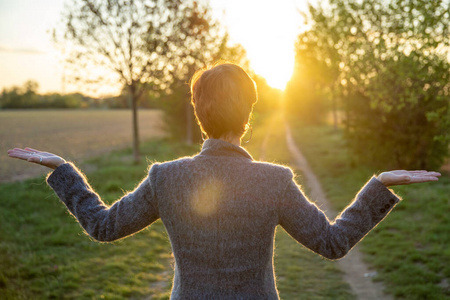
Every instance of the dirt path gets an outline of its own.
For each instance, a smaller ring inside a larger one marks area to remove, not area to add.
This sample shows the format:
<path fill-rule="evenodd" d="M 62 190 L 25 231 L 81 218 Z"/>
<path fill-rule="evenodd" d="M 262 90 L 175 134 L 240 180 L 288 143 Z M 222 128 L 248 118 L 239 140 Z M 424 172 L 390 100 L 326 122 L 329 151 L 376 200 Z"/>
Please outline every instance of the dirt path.
<path fill-rule="evenodd" d="M 356 246 L 342 259 L 337 262 L 344 273 L 344 279 L 348 282 L 358 299 L 371 300 L 389 300 L 394 298 L 383 293 L 384 287 L 381 282 L 372 282 L 371 277 L 376 273 L 368 268 L 362 259 L 362 255 Z M 294 165 L 302 172 L 311 191 L 310 197 L 314 200 L 321 209 L 324 210 L 328 218 L 333 220 L 338 214 L 332 209 L 320 184 L 317 178 L 309 166 L 308 163 L 294 142 L 289 125 L 285 123 L 286 135 L 286 140 L 288 148 L 293 158 Z"/>

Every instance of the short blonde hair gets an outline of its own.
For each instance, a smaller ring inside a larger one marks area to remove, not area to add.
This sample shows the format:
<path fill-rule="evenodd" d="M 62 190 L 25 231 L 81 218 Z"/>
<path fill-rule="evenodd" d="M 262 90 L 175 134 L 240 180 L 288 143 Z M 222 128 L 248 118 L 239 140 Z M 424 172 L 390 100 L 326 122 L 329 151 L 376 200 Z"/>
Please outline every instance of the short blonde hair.
<path fill-rule="evenodd" d="M 232 134 L 242 137 L 248 128 L 249 120 L 252 112 L 253 106 L 257 101 L 257 93 L 256 84 L 246 72 L 239 66 L 235 64 L 224 62 L 220 62 L 209 68 L 200 70 L 195 73 L 191 80 L 191 102 L 194 108 L 195 115 L 202 132 L 211 138 L 218 138 Z"/>

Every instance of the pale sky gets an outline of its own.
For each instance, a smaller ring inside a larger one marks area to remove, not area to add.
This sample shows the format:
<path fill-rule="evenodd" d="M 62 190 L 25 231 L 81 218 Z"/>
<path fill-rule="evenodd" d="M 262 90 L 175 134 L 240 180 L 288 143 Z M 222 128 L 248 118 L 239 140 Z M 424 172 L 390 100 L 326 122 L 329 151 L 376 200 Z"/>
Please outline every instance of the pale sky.
<path fill-rule="evenodd" d="M 60 62 L 62 56 L 54 47 L 51 41 L 51 29 L 58 23 L 65 0 L 0 0 L 0 92 L 4 87 L 21 86 L 26 81 L 31 79 L 38 82 L 42 93 L 62 91 L 64 71 Z M 215 16 L 227 26 L 232 42 L 242 44 L 246 50 L 251 63 L 251 67 L 259 74 L 265 77 L 272 86 L 282 89 L 291 75 L 294 61 L 294 42 L 301 28 L 302 20 L 297 9 L 305 9 L 307 1 L 297 0 L 210 0 Z M 70 87 L 66 87 L 65 92 L 71 92 Z"/>

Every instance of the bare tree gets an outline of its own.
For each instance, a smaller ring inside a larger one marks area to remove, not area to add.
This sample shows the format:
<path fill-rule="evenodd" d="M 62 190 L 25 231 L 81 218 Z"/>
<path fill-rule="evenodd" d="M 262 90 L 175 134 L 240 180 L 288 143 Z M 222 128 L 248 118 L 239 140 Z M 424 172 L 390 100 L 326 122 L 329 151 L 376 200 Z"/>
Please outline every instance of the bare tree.
<path fill-rule="evenodd" d="M 195 54 L 201 53 L 200 47 L 215 40 L 220 31 L 217 23 L 213 23 L 208 9 L 194 1 L 170 0 L 72 0 L 65 8 L 63 15 L 64 26 L 55 30 L 54 36 L 57 43 L 64 46 L 67 56 L 67 61 L 72 69 L 74 78 L 97 87 L 101 84 L 125 87 L 128 92 L 133 114 L 133 154 L 135 162 L 139 162 L 139 138 L 137 113 L 138 101 L 144 91 L 150 87 L 154 89 L 167 89 L 174 78 L 189 73 L 183 65 L 196 60 Z M 101 73 L 100 69 L 108 71 Z"/>

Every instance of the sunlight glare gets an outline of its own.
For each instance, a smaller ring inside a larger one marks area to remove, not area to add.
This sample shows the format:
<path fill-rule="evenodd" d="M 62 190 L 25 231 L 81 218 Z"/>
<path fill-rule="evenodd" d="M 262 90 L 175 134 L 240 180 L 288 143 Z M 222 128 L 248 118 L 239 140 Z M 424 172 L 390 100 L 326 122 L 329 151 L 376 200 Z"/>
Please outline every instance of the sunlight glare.
<path fill-rule="evenodd" d="M 275 51 L 273 51 L 271 57 L 276 57 L 272 59 L 268 59 L 265 54 L 259 56 L 256 52 L 251 58 L 251 64 L 256 74 L 263 76 L 271 87 L 283 90 L 285 89 L 287 83 L 290 79 L 292 75 L 294 67 L 294 55 L 281 55 Z"/>
<path fill-rule="evenodd" d="M 290 78 L 293 72 L 295 55 L 294 50 L 294 44 L 303 23 L 303 19 L 299 11 L 306 11 L 307 1 L 296 0 L 275 2 L 267 0 L 252 1 L 232 0 L 224 1 L 212 0 L 211 4 L 215 12 L 217 17 L 227 28 L 230 34 L 231 42 L 240 44 L 247 50 L 247 56 L 250 61 L 250 67 L 254 70 L 256 74 L 263 76 L 267 81 L 270 86 L 283 90 Z"/>

